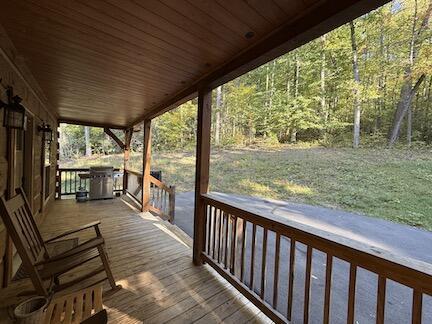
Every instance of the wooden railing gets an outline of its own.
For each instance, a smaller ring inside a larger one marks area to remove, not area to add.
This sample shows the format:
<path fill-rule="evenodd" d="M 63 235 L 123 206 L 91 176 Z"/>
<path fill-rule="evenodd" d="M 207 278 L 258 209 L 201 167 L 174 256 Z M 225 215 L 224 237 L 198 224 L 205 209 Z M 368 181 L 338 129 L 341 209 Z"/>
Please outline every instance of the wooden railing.
<path fill-rule="evenodd" d="M 322 322 L 326 324 L 332 323 L 330 310 L 332 291 L 332 274 L 334 262 L 347 262 L 350 270 L 346 272 L 345 283 L 348 287 L 346 315 L 347 323 L 354 323 L 355 316 L 357 273 L 358 269 L 364 269 L 372 273 L 377 282 L 375 307 L 376 313 L 376 323 L 381 324 L 385 321 L 386 287 L 388 281 L 394 281 L 412 289 L 412 309 L 411 313 L 412 323 L 421 323 L 423 294 L 432 295 L 432 266 L 418 261 L 396 257 L 382 250 L 354 243 L 350 240 L 292 222 L 288 225 L 233 205 L 224 199 L 211 194 L 203 194 L 201 198 L 206 207 L 205 220 L 205 237 L 201 257 L 245 296 L 275 322 L 281 323 L 291 321 L 293 314 L 293 303 L 302 303 L 303 323 L 309 323 L 311 298 L 315 301 L 321 298 Z M 312 259 L 316 265 L 315 257 L 321 257 L 319 263 L 325 270 L 322 296 L 311 295 Z M 305 254 L 305 264 L 302 273 L 298 273 L 301 268 L 296 262 L 300 252 Z M 300 295 L 302 300 L 294 300 L 299 294 L 293 289 L 302 289 Z M 283 305 L 280 298 L 282 286 L 285 290 Z M 294 284 L 294 277 L 300 278 L 303 282 Z M 341 286 L 339 277 L 336 285 Z M 337 312 L 345 312 L 342 308 Z M 286 281 L 281 286 L 281 280 Z"/>
<path fill-rule="evenodd" d="M 78 175 L 83 174 L 89 174 L 89 168 L 59 168 L 57 171 L 56 182 L 57 182 L 56 186 L 57 198 L 61 198 L 61 196 L 70 195 L 75 195 L 77 191 L 81 188 L 89 192 L 89 179 L 83 179 Z M 114 177 L 113 188 L 113 192 L 121 192 L 123 189 L 123 182 L 122 177 Z M 117 173 L 120 169 L 114 169 Z"/>
<path fill-rule="evenodd" d="M 150 193 L 149 210 L 163 219 L 173 223 L 175 214 L 175 186 L 169 186 L 150 175 Z M 126 191 L 137 203 L 142 204 L 142 174 L 138 172 L 130 170 L 126 170 Z"/>

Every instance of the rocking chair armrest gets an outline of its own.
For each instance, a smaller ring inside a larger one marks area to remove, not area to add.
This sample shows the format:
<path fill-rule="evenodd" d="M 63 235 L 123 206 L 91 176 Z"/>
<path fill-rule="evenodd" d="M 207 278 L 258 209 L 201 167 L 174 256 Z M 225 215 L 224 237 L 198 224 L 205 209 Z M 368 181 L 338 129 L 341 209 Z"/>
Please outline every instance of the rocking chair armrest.
<path fill-rule="evenodd" d="M 56 262 L 62 260 L 68 259 L 75 256 L 76 255 L 81 254 L 89 250 L 95 249 L 104 244 L 104 239 L 101 237 L 96 237 L 94 238 L 89 240 L 85 242 L 78 245 L 72 249 L 60 254 L 50 258 L 42 260 L 34 264 L 36 266 L 41 266 L 41 265 L 45 266 Z"/>
<path fill-rule="evenodd" d="M 99 221 L 95 221 L 93 222 L 92 222 L 75 229 L 67 231 L 59 235 L 49 239 L 45 241 L 45 243 L 49 243 L 56 240 L 75 233 L 94 227 L 97 235 L 99 235 L 99 230 L 98 226 L 99 226 L 101 222 Z"/>

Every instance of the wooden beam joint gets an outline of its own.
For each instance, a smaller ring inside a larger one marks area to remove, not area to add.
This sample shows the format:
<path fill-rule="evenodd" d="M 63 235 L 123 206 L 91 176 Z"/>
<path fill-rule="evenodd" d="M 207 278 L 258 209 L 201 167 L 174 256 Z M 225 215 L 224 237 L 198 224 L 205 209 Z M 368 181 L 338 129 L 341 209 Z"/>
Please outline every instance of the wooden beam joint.
<path fill-rule="evenodd" d="M 125 143 L 124 143 L 114 134 L 110 128 L 104 128 L 104 132 L 116 142 L 122 150 L 126 150 L 124 149 L 126 148 Z"/>

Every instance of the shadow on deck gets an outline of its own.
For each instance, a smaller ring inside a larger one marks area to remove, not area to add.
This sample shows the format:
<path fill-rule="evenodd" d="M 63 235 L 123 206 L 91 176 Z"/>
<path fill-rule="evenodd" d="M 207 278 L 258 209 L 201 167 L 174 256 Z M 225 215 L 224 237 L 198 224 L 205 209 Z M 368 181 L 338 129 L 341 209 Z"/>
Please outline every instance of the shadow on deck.
<path fill-rule="evenodd" d="M 186 323 L 198 321 L 202 323 L 223 322 L 227 323 L 270 322 L 262 313 L 207 265 L 198 267 L 192 264 L 191 240 L 174 226 L 155 217 L 148 213 L 140 213 L 125 198 L 109 200 L 93 201 L 79 204 L 72 200 L 61 200 L 55 202 L 41 228 L 44 237 L 49 237 L 68 229 L 96 220 L 101 220 L 101 230 L 106 242 L 106 247 L 115 279 L 123 288 L 114 294 L 103 299 L 108 312 L 110 321 L 117 323 L 123 322 L 132 323 L 138 322 L 155 323 L 169 322 Z M 84 270 L 79 268 L 71 277 Z M 90 230 L 87 236 L 93 235 Z M 88 238 L 83 235 L 80 239 Z"/>

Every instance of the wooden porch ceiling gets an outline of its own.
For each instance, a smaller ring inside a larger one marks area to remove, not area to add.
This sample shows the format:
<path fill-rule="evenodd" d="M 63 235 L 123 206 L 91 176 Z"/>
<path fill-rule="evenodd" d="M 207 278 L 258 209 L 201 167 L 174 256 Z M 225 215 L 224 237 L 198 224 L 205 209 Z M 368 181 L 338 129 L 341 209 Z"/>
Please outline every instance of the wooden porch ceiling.
<path fill-rule="evenodd" d="M 219 1 L 209 0 L 148 0 L 144 1 L 122 0 L 95 1 L 73 0 L 62 1 L 42 0 L 1 0 L 0 21 L 26 64 L 48 98 L 60 120 L 123 127 L 131 126 L 147 118 L 155 116 L 194 96 L 199 86 L 214 87 L 254 68 L 346 22 L 383 4 L 389 0 L 272 0 L 266 1 L 244 0 Z"/>

